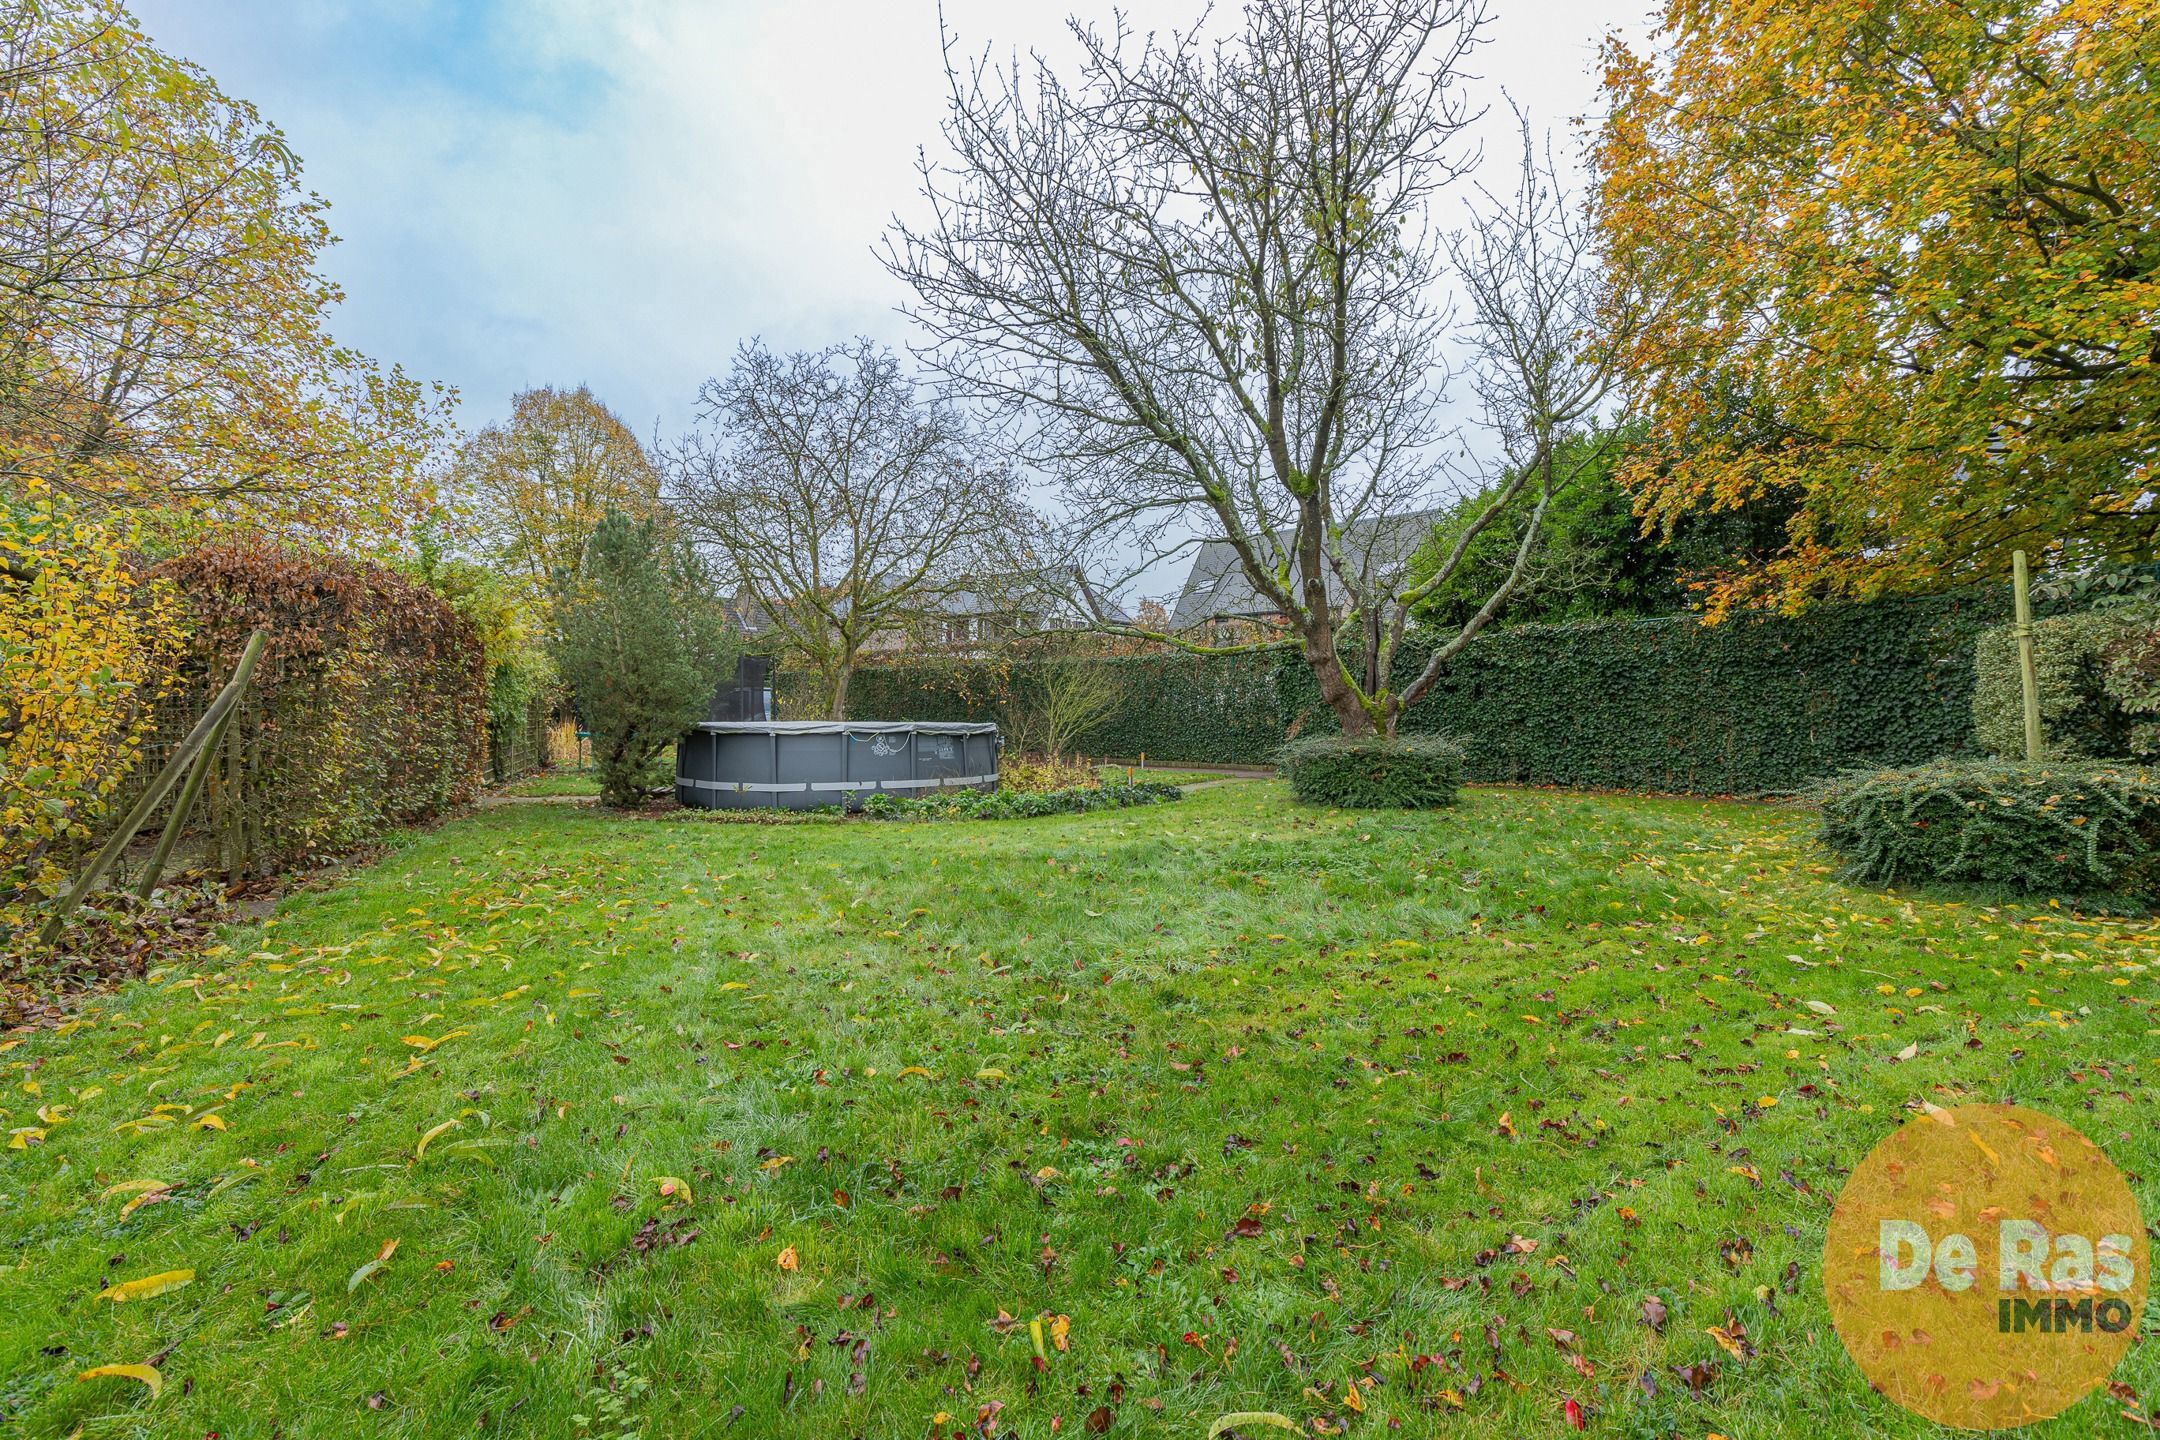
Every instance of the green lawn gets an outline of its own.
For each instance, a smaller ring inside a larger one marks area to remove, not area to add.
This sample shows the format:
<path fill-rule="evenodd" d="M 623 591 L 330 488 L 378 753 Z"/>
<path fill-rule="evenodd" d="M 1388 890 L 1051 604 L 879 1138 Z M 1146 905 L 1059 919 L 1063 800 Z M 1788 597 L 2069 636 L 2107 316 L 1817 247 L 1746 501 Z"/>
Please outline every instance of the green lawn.
<path fill-rule="evenodd" d="M 301 895 L 200 965 L 176 966 L 89 1008 L 73 1031 L 0 1041 L 0 1103 L 26 1148 L 0 1150 L 0 1426 L 22 1436 L 982 1436 L 997 1436 L 1200 1435 L 1221 1412 L 1262 1408 L 1351 1434 L 1552 1435 L 1572 1397 L 1595 1435 L 1761 1437 L 1929 1434 L 1869 1394 L 1829 1329 L 1818 1285 L 1821 1234 L 1842 1174 L 1913 1105 L 2005 1096 L 2076 1120 L 2160 1206 L 2153 926 L 1844 888 L 1807 847 L 1808 816 L 1771 807 L 1480 790 L 1443 815 L 1312 813 L 1259 782 L 1202 791 L 1175 805 L 1034 822 L 741 824 L 544 806 L 499 807 L 420 836 L 335 889 Z M 2103 1395 L 2034 1434 L 2142 1433 Z M 2154 1404 L 2160 1376 L 2152 1318 L 2118 1379 Z M 100 1288 L 184 1269 L 192 1283 L 120 1304 Z M 162 1372 L 161 1395 L 126 1377 L 75 1380 L 86 1367 L 145 1361 Z M 1706 1328 L 1740 1321 L 1753 1358 L 1726 1356 Z M 1668 1367 L 1717 1364 L 1699 1397 Z"/>
<path fill-rule="evenodd" d="M 508 796 L 533 797 L 596 796 L 601 792 L 597 772 L 593 770 L 556 770 L 545 771 L 502 787 L 501 793 Z"/>

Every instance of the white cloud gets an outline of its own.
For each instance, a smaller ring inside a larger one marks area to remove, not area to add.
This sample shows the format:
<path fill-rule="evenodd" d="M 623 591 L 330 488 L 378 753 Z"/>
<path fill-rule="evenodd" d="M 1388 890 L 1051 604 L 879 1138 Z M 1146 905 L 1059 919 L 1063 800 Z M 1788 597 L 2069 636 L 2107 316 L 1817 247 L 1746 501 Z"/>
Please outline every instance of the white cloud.
<path fill-rule="evenodd" d="M 864 332 L 899 346 L 910 337 L 894 307 L 906 298 L 872 254 L 891 214 L 913 210 L 917 147 L 935 147 L 944 98 L 936 5 L 924 0 L 847 0 L 762 4 L 683 0 L 369 0 L 236 0 L 210 7 L 181 0 L 141 0 L 142 20 L 159 40 L 192 57 L 288 131 L 344 240 L 329 265 L 349 293 L 339 332 L 370 352 L 461 388 L 469 424 L 503 414 L 513 390 L 533 384 L 588 382 L 638 429 L 672 432 L 688 420 L 697 385 L 753 333 L 783 347 L 812 346 Z M 1483 92 L 1498 106 L 1502 87 L 1555 129 L 1593 104 L 1595 44 L 1614 12 L 1592 0 L 1547 0 L 1504 7 L 1476 59 Z M 1066 12 L 1110 16 L 1095 0 L 946 0 L 942 13 L 966 50 L 1061 50 Z M 1198 0 L 1144 0 L 1127 6 L 1137 28 L 1185 23 Z M 1485 126 L 1486 151 L 1504 167 L 1514 152 L 1504 119 Z"/>

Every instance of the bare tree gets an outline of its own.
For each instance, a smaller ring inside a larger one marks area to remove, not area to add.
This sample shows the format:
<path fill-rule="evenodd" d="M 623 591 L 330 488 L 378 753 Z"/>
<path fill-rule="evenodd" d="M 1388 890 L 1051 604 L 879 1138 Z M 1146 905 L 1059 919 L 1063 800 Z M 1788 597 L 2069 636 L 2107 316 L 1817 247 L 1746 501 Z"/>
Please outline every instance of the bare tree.
<path fill-rule="evenodd" d="M 1013 565 L 1010 542 L 1029 531 L 1013 473 L 981 445 L 957 410 L 920 400 L 895 356 L 864 338 L 846 346 L 777 356 L 755 341 L 740 348 L 728 377 L 708 380 L 699 393 L 702 430 L 684 439 L 670 460 L 670 500 L 689 533 L 723 559 L 755 624 L 766 625 L 817 678 L 831 718 L 845 719 L 849 680 L 871 641 L 907 630 L 946 597 L 980 584 L 983 571 Z"/>
<path fill-rule="evenodd" d="M 1506 585 L 1413 684 L 1396 691 L 1389 677 L 1410 602 L 1389 523 L 1431 506 L 1440 488 L 1438 401 L 1448 315 L 1436 298 L 1443 259 L 1487 267 L 1468 278 L 1483 394 L 1533 451 L 1608 395 L 1613 346 L 1593 344 L 1596 385 L 1573 380 L 1581 304 L 1594 303 L 1597 266 L 1580 222 L 1565 216 L 1548 186 L 1448 244 L 1428 223 L 1432 197 L 1465 172 L 1456 145 L 1471 118 L 1460 76 L 1483 20 L 1483 0 L 1252 0 L 1240 31 L 1218 40 L 1174 32 L 1166 42 L 1072 24 L 1083 58 L 1070 88 L 1038 58 L 1033 74 L 947 58 L 951 162 L 921 167 L 932 219 L 920 229 L 896 222 L 883 258 L 920 298 L 912 314 L 934 337 L 929 355 L 954 388 L 999 414 L 1018 453 L 1065 482 L 1079 534 L 1135 541 L 1145 564 L 1189 545 L 1195 528 L 1225 538 L 1248 585 L 1282 624 L 1277 636 L 1228 647 L 1125 624 L 1103 627 L 1207 651 L 1294 642 L 1347 733 L 1385 731 L 1508 597 Z M 1529 494 L 1520 484 L 1504 490 L 1478 528 Z M 1550 463 L 1515 467 L 1548 485 L 1562 482 Z"/>
<path fill-rule="evenodd" d="M 1040 751 L 1052 762 L 1057 764 L 1088 730 L 1114 714 L 1125 700 L 1125 682 L 1114 669 L 1101 663 L 1098 657 L 1061 648 L 1014 666 L 1001 712 L 1006 731 L 1022 750 Z"/>
<path fill-rule="evenodd" d="M 1482 605 L 1441 644 L 1395 700 L 1394 714 L 1428 694 L 1444 667 L 1521 589 L 1540 556 L 1544 519 L 1555 497 L 1580 477 L 1606 466 L 1627 427 L 1624 414 L 1614 412 L 1627 378 L 1626 359 L 1644 322 L 1644 296 L 1631 279 L 1606 267 L 1593 214 L 1567 197 L 1549 153 L 1541 157 L 1528 118 L 1517 111 L 1522 146 L 1516 188 L 1505 196 L 1479 191 L 1484 203 L 1467 228 L 1450 233 L 1443 242 L 1469 310 L 1461 335 L 1470 349 L 1469 379 L 1497 448 L 1501 477 L 1430 575 L 1400 591 L 1377 648 L 1392 658 L 1412 607 L 1456 576 L 1479 533 L 1503 519 L 1519 519 L 1513 563 Z"/>

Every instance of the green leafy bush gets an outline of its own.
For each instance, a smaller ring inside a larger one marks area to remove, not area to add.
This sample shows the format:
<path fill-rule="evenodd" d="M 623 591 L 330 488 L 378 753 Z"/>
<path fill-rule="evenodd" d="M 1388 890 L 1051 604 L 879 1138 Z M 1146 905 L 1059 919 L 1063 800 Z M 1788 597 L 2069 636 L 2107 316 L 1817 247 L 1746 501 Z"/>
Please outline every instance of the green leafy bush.
<path fill-rule="evenodd" d="M 1954 881 L 1998 883 L 2046 894 L 2112 893 L 2160 901 L 2160 777 L 2140 767 L 2085 763 L 2039 764 L 1969 761 L 1848 775 L 1822 788 L 1821 839 L 1842 860 L 1847 878 L 1878 884 Z"/>
<path fill-rule="evenodd" d="M 557 668 L 592 738 L 603 802 L 614 807 L 635 806 L 663 773 L 663 752 L 698 721 L 719 677 L 733 667 L 737 640 L 716 601 L 710 579 L 695 552 L 652 520 L 634 520 L 612 509 L 597 525 L 587 545 L 583 575 L 564 578 L 557 601 L 559 632 L 554 648 Z"/>
<path fill-rule="evenodd" d="M 1349 808 L 1429 808 L 1454 804 L 1463 773 L 1464 749 L 1454 739 L 1437 735 L 1343 737 L 1322 735 L 1304 738 L 1287 744 L 1280 753 L 1279 766 L 1297 798 L 1308 803 Z"/>
<path fill-rule="evenodd" d="M 1147 783 L 1129 784 L 1117 783 L 1094 786 L 1051 791 L 1000 791 L 989 793 L 971 790 L 908 798 L 876 792 L 863 802 L 863 813 L 874 818 L 912 820 L 1029 818 L 1171 802 L 1182 797 L 1177 785 Z"/>
<path fill-rule="evenodd" d="M 1574 476 L 1544 509 L 1531 569 L 1494 622 L 1497 627 L 1669 614 L 1685 612 L 1694 598 L 1686 581 L 1691 572 L 1715 571 L 1742 559 L 1766 560 L 1783 545 L 1794 504 L 1789 497 L 1773 492 L 1735 509 L 1681 517 L 1672 531 L 1644 535 L 1632 494 L 1618 479 L 1622 461 L 1644 443 L 1646 427 L 1638 423 L 1615 435 L 1568 435 L 1557 447 L 1556 466 Z M 1412 608 L 1418 623 L 1452 630 L 1470 619 L 1511 575 L 1531 511 L 1515 505 L 1470 538 L 1456 570 Z M 1431 534 L 1407 563 L 1404 586 L 1420 584 L 1437 572 L 1465 533 L 1516 476 L 1511 471 L 1486 488 L 1451 503 L 1437 516 Z"/>
<path fill-rule="evenodd" d="M 2160 610 L 2145 604 L 2109 605 L 2034 622 L 2035 675 L 2046 759 L 2107 758 L 2150 752 L 2154 717 L 2160 716 L 2160 688 L 2154 684 L 2160 661 Z M 1977 640 L 1973 713 L 1976 735 L 1983 749 L 2002 759 L 2024 757 L 2022 690 L 2017 641 L 2012 626 L 1984 632 Z"/>

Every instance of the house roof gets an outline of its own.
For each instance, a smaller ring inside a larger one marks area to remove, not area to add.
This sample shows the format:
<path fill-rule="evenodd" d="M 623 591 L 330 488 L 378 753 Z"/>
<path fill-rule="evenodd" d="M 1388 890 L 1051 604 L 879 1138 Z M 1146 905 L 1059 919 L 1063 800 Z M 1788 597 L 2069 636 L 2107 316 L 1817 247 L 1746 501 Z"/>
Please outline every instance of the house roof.
<path fill-rule="evenodd" d="M 1200 546 L 1172 612 L 1169 628 L 1175 632 L 1220 619 L 1254 619 L 1278 613 L 1279 607 L 1253 589 L 1235 550 L 1227 540 L 1208 540 Z M 1370 574 L 1387 576 L 1399 570 L 1421 546 L 1443 512 L 1426 510 L 1398 515 L 1356 520 L 1344 529 L 1342 551 L 1354 562 L 1362 556 Z M 1324 577 L 1331 607 L 1342 604 L 1340 579 L 1331 571 Z"/>
<path fill-rule="evenodd" d="M 1047 568 L 1035 571 L 1002 573 L 969 578 L 958 587 L 940 594 L 929 606 L 934 612 L 952 616 L 1006 616 L 1029 611 L 1047 625 L 1077 618 L 1092 608 L 1110 623 L 1130 623 L 1131 617 L 1116 600 L 1098 593 L 1079 569 Z"/>

